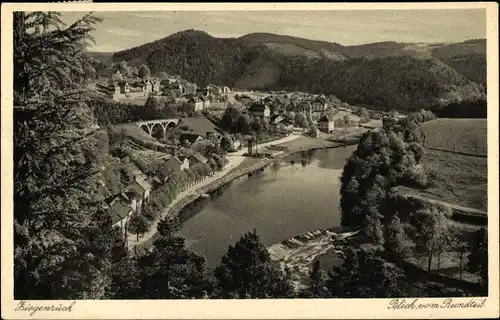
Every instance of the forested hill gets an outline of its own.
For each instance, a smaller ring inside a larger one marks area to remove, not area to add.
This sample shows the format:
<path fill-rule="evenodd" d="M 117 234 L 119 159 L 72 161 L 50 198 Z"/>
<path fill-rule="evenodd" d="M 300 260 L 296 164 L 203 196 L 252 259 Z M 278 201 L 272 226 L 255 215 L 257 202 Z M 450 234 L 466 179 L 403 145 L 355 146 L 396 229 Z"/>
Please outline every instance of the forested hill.
<path fill-rule="evenodd" d="M 450 45 L 404 44 L 388 42 L 349 47 L 334 43 L 260 33 L 230 39 L 216 38 L 202 31 L 188 30 L 148 44 L 115 53 L 112 58 L 116 62 L 124 60 L 134 65 L 147 64 L 153 74 L 164 71 L 170 74 L 177 74 L 200 85 L 212 83 L 247 89 L 284 89 L 328 93 L 336 95 L 347 102 L 372 104 L 377 106 L 400 109 L 415 109 L 455 100 L 475 98 L 484 94 L 484 88 L 470 79 L 475 77 L 479 83 L 482 76 L 472 71 L 482 69 L 473 65 L 482 63 L 481 56 L 485 42 L 473 41 Z M 472 78 L 468 73 L 476 74 Z M 452 64 L 458 69 L 451 68 Z"/>

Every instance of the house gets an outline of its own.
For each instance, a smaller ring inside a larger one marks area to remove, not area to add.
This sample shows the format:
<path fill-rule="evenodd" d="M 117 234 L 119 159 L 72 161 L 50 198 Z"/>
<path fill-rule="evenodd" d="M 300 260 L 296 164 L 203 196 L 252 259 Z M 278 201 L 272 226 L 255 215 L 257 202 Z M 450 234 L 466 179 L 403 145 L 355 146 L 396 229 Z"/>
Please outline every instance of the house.
<path fill-rule="evenodd" d="M 203 137 L 198 134 L 194 133 L 181 133 L 179 136 L 179 141 L 182 143 L 187 140 L 191 144 L 204 140 Z"/>
<path fill-rule="evenodd" d="M 270 124 L 274 124 L 275 125 L 279 123 L 285 119 L 283 115 L 281 114 L 273 114 L 270 118 L 269 122 Z"/>
<path fill-rule="evenodd" d="M 196 91 L 197 96 L 200 97 L 208 97 L 210 93 L 208 88 L 198 88 Z"/>
<path fill-rule="evenodd" d="M 205 116 L 200 116 L 197 117 L 182 118 L 178 124 L 175 128 L 173 132 L 180 135 L 185 133 L 192 134 L 196 134 L 200 136 L 204 139 L 209 139 L 211 138 L 220 139 L 224 133 L 224 132 Z"/>
<path fill-rule="evenodd" d="M 237 101 L 243 104 L 244 105 L 246 105 L 250 104 L 253 100 L 250 96 L 246 95 L 236 95 L 235 97 Z"/>
<path fill-rule="evenodd" d="M 151 81 L 149 80 L 143 80 L 141 84 L 140 85 L 142 88 L 142 90 L 145 95 L 149 95 L 149 94 L 153 93 L 153 85 Z"/>
<path fill-rule="evenodd" d="M 318 121 L 318 129 L 324 132 L 331 133 L 335 128 L 335 120 L 334 116 L 330 113 L 326 113 L 321 116 Z"/>
<path fill-rule="evenodd" d="M 191 97 L 191 98 L 187 100 L 187 104 L 194 109 L 195 112 L 202 111 L 204 108 L 204 104 L 202 100 L 200 98 L 196 97 Z"/>
<path fill-rule="evenodd" d="M 247 110 L 254 116 L 267 118 L 270 117 L 270 107 L 262 103 L 255 103 L 257 104 L 254 104 Z"/>
<path fill-rule="evenodd" d="M 95 89 L 100 93 L 105 95 L 111 98 L 116 101 L 126 98 L 125 94 L 121 94 L 121 89 L 117 82 L 114 82 L 114 83 L 107 85 L 100 84 L 96 84 L 96 85 Z"/>
<path fill-rule="evenodd" d="M 155 176 L 153 179 L 153 180 L 157 185 L 161 185 L 167 182 L 170 178 L 171 173 L 167 167 L 166 166 L 162 166 L 155 174 Z"/>
<path fill-rule="evenodd" d="M 165 96 L 175 97 L 179 97 L 185 94 L 184 88 L 180 82 L 176 81 L 177 82 L 165 84 L 162 89 L 163 90 L 162 94 Z"/>
<path fill-rule="evenodd" d="M 176 173 L 178 174 L 184 170 L 187 170 L 189 167 L 189 161 L 186 157 L 180 156 L 173 156 L 164 163 L 163 167 L 164 167 L 171 172 Z"/>
<path fill-rule="evenodd" d="M 195 112 L 200 111 L 207 109 L 210 105 L 210 101 L 203 96 L 199 96 L 201 97 L 191 97 L 191 98 L 187 100 L 188 105 L 195 108 L 194 109 Z"/>
<path fill-rule="evenodd" d="M 193 154 L 189 157 L 190 165 L 191 166 L 197 164 L 201 164 L 209 162 L 208 161 L 208 159 L 199 153 L 197 152 Z"/>
<path fill-rule="evenodd" d="M 322 113 L 328 108 L 328 104 L 325 97 L 317 97 L 312 103 L 312 111 L 315 113 Z"/>
<path fill-rule="evenodd" d="M 222 94 L 223 90 L 218 86 L 210 84 L 211 85 L 208 85 L 206 89 L 208 90 L 209 94 L 215 95 L 219 95 Z"/>
<path fill-rule="evenodd" d="M 149 202 L 149 198 L 151 190 L 151 185 L 145 180 L 141 177 L 137 176 L 134 181 L 125 187 L 122 193 L 122 197 L 126 199 L 132 206 L 133 212 L 139 214 L 144 205 Z"/>
<path fill-rule="evenodd" d="M 161 92 L 161 88 L 160 81 L 158 80 L 151 80 L 152 93 L 155 94 L 159 94 Z"/>
<path fill-rule="evenodd" d="M 122 231 L 123 235 L 126 235 L 128 228 L 128 224 L 133 214 L 132 208 L 129 203 L 120 196 L 117 196 L 109 205 L 109 214 L 110 212 L 112 226 L 113 228 L 118 227 Z"/>
<path fill-rule="evenodd" d="M 117 83 L 120 88 L 120 93 L 125 94 L 130 92 L 130 86 L 128 82 L 124 81 L 120 81 Z"/>

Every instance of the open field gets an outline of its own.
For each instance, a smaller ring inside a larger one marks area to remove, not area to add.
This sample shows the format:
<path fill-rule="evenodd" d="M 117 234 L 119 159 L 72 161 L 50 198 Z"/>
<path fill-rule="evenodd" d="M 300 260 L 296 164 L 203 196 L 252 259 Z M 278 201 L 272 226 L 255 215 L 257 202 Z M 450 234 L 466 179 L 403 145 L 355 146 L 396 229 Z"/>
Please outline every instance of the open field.
<path fill-rule="evenodd" d="M 461 206 L 487 211 L 487 164 L 486 123 L 486 119 L 437 119 L 423 124 L 427 140 L 426 145 L 427 149 L 423 158 L 423 166 L 428 174 L 429 186 L 426 190 L 412 190 L 417 194 L 427 198 L 438 200 Z"/>
<path fill-rule="evenodd" d="M 429 176 L 430 187 L 422 193 L 423 196 L 459 205 L 483 210 L 487 211 L 487 158 L 482 158 L 448 153 L 432 150 L 428 150 L 423 160 L 423 164 Z"/>
<path fill-rule="evenodd" d="M 449 151 L 481 156 L 487 155 L 487 119 L 448 119 L 444 118 L 427 122 L 422 124 L 427 137 L 426 142 L 426 147 Z"/>

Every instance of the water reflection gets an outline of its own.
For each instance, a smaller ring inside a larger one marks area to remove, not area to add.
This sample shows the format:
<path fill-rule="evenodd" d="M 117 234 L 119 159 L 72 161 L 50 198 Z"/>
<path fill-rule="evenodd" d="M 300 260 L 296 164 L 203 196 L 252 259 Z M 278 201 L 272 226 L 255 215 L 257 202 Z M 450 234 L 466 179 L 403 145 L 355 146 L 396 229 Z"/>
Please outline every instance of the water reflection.
<path fill-rule="evenodd" d="M 214 266 L 220 263 L 220 257 L 226 252 L 229 245 L 233 245 L 243 234 L 255 228 L 266 246 L 287 239 L 304 232 L 331 227 L 340 226 L 339 203 L 339 181 L 342 168 L 347 157 L 352 153 L 353 149 L 341 148 L 298 153 L 275 162 L 262 172 L 258 171 L 251 177 L 244 176 L 211 193 L 211 199 L 199 199 L 181 211 L 183 225 L 181 231 L 191 250 L 205 255 L 209 266 Z M 294 165 L 300 163 L 300 170 Z"/>

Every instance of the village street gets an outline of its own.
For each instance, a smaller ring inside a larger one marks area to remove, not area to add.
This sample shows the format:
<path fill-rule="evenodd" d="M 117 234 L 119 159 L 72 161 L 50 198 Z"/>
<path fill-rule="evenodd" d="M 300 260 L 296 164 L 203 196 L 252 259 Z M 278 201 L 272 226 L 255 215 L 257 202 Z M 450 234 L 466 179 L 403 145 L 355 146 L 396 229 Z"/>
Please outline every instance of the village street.
<path fill-rule="evenodd" d="M 245 158 L 243 155 L 247 150 L 243 148 L 244 149 L 228 154 L 228 163 L 222 171 L 216 173 L 212 176 L 179 193 L 176 197 L 164 210 L 162 214 L 162 218 L 181 200 L 185 197 L 190 195 L 197 190 L 221 178 L 233 169 L 239 166 Z M 139 245 L 148 240 L 156 233 L 158 224 L 161 219 L 158 219 L 151 225 L 150 229 L 137 240 L 137 235 L 129 233 L 127 242 L 129 248 L 133 248 L 135 245 Z M 280 144 L 295 140 L 302 135 L 292 134 L 281 139 L 275 140 L 258 145 L 259 148 L 271 145 Z"/>

